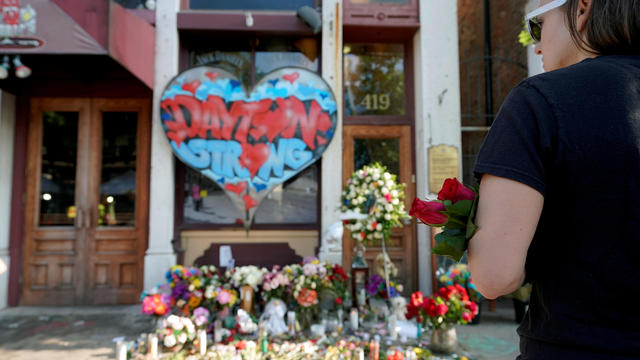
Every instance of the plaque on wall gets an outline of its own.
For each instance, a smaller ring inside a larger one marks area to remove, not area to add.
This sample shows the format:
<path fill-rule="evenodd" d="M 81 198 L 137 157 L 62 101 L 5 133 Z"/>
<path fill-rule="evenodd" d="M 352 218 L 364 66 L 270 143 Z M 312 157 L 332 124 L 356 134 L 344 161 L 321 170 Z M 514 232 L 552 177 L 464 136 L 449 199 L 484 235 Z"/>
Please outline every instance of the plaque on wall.
<path fill-rule="evenodd" d="M 457 147 L 443 144 L 443 145 L 432 146 L 428 151 L 429 184 L 429 193 L 439 193 L 446 178 L 459 178 L 459 152 Z"/>

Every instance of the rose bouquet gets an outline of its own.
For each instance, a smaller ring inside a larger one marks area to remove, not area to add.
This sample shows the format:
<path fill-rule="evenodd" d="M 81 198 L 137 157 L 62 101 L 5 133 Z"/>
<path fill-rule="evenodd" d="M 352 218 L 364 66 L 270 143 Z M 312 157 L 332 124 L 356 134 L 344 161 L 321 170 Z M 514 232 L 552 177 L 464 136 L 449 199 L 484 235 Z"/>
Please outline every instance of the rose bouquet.
<path fill-rule="evenodd" d="M 328 289 L 336 296 L 335 301 L 336 305 L 341 305 L 347 295 L 348 291 L 348 276 L 344 270 L 341 266 L 336 264 L 329 269 L 328 276 L 330 284 Z"/>
<path fill-rule="evenodd" d="M 442 227 L 443 231 L 435 235 L 436 245 L 431 251 L 435 254 L 449 257 L 459 262 L 467 248 L 468 243 L 478 227 L 474 224 L 478 200 L 478 186 L 472 189 L 462 184 L 456 178 L 445 180 L 442 190 L 438 194 L 438 199 L 433 201 L 424 201 L 417 198 L 413 201 L 409 214 L 417 218 L 425 224 L 435 227 Z"/>
<path fill-rule="evenodd" d="M 415 317 L 419 323 L 426 327 L 437 329 L 458 324 L 468 324 L 478 312 L 477 304 L 470 300 L 466 291 L 461 285 L 454 285 L 440 288 L 436 296 L 430 297 L 424 297 L 420 291 L 416 292 L 411 295 L 410 301 L 407 307 L 406 318 L 410 319 Z"/>
<path fill-rule="evenodd" d="M 143 298 L 142 305 L 142 313 L 149 315 L 153 315 L 159 317 L 163 316 L 169 313 L 171 309 L 171 297 L 167 294 L 154 294 L 152 295 L 148 295 Z"/>

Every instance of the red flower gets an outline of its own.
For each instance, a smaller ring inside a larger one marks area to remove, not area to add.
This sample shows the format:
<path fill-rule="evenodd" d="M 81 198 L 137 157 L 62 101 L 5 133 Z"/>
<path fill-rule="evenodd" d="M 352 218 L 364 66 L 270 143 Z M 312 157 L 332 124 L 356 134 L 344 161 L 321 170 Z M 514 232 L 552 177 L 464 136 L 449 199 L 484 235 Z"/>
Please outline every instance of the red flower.
<path fill-rule="evenodd" d="M 439 305 L 435 305 L 437 315 L 445 315 L 448 310 L 448 306 L 445 304 L 437 304 Z"/>
<path fill-rule="evenodd" d="M 296 300 L 297 300 L 298 304 L 299 304 L 304 307 L 309 307 L 316 303 L 317 297 L 317 292 L 314 290 L 303 288 L 300 292 Z"/>
<path fill-rule="evenodd" d="M 235 345 L 236 349 L 240 350 L 244 350 L 246 348 L 246 344 L 245 342 L 241 340 L 242 341 L 238 341 Z"/>
<path fill-rule="evenodd" d="M 478 311 L 478 305 L 474 302 L 469 301 L 465 303 L 465 308 L 469 310 L 473 315 L 477 315 Z"/>
<path fill-rule="evenodd" d="M 460 299 L 463 301 L 469 301 L 469 297 L 467 292 L 466 289 L 459 284 L 456 284 L 454 285 L 456 290 L 460 295 Z"/>
<path fill-rule="evenodd" d="M 342 304 L 343 302 L 343 300 L 339 297 L 337 297 L 335 301 L 337 305 L 338 304 Z"/>
<path fill-rule="evenodd" d="M 448 220 L 448 216 L 442 213 L 442 211 L 445 211 L 445 205 L 437 201 L 424 201 L 417 198 L 413 202 L 409 214 L 409 215 L 417 218 L 424 223 L 433 226 L 442 225 L 446 224 Z"/>
<path fill-rule="evenodd" d="M 344 225 L 348 225 L 349 224 L 349 220 L 345 220 L 343 221 Z"/>
<path fill-rule="evenodd" d="M 473 316 L 471 313 L 467 312 L 463 312 L 461 316 L 463 321 L 468 322 L 472 320 Z"/>
<path fill-rule="evenodd" d="M 384 197 L 387 202 L 391 202 L 392 200 L 392 195 L 389 193 L 388 193 L 384 195 Z"/>
<path fill-rule="evenodd" d="M 415 291 L 417 292 L 412 293 L 410 299 L 410 305 L 414 306 L 415 307 L 420 307 L 423 303 L 423 294 L 419 291 Z"/>
<path fill-rule="evenodd" d="M 446 179 L 441 190 L 438 194 L 438 199 L 443 201 L 448 199 L 454 203 L 458 201 L 465 200 L 474 200 L 475 196 L 475 192 L 465 186 L 461 183 L 455 178 Z"/>

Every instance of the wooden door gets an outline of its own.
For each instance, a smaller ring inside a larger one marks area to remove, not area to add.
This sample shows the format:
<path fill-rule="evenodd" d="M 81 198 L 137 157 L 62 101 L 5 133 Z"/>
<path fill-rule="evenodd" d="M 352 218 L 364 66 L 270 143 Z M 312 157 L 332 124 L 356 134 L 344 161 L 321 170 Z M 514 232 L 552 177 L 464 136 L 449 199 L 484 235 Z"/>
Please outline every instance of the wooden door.
<path fill-rule="evenodd" d="M 387 167 L 390 172 L 397 174 L 397 182 L 406 184 L 405 191 L 405 206 L 408 210 L 415 195 L 415 190 L 411 144 L 411 126 L 388 126 L 355 125 L 343 127 L 343 186 L 355 170 L 367 164 L 378 162 Z M 394 229 L 391 238 L 392 245 L 386 249 L 393 262 L 398 268 L 398 280 L 405 288 L 403 295 L 406 296 L 417 289 L 417 249 L 415 233 L 415 221 L 409 220 L 405 222 L 405 226 Z M 354 243 L 346 229 L 343 239 L 343 265 L 350 269 Z M 368 246 L 365 255 L 369 268 L 373 269 L 375 258 L 381 251 L 381 246 Z"/>
<path fill-rule="evenodd" d="M 136 303 L 142 289 L 143 257 L 147 242 L 149 150 L 149 101 L 143 100 L 99 99 L 79 98 L 33 98 L 31 104 L 27 169 L 23 305 L 111 304 Z"/>

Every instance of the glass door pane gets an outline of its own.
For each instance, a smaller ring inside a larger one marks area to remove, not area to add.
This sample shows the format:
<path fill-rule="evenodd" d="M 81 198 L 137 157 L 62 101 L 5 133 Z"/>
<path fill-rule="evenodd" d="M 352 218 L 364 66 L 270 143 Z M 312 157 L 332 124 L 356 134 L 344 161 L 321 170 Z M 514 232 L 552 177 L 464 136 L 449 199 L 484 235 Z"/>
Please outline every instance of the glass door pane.
<path fill-rule="evenodd" d="M 354 138 L 354 169 L 359 170 L 364 166 L 378 162 L 386 167 L 391 174 L 399 175 L 400 164 L 399 153 L 399 138 L 385 138 L 381 139 L 371 138 Z"/>
<path fill-rule="evenodd" d="M 41 163 L 40 196 L 40 203 L 39 226 L 74 226 L 75 212 L 76 166 L 77 156 L 78 122 L 79 116 L 77 112 L 55 112 L 43 112 L 42 148 Z"/>
<path fill-rule="evenodd" d="M 98 226 L 135 226 L 136 174 L 137 142 L 138 112 L 102 112 L 102 155 L 100 185 L 99 189 Z"/>

